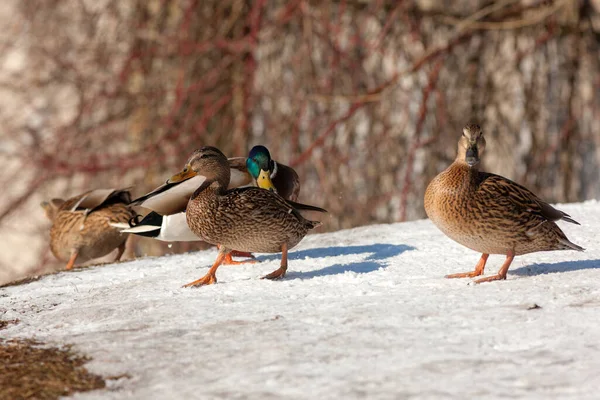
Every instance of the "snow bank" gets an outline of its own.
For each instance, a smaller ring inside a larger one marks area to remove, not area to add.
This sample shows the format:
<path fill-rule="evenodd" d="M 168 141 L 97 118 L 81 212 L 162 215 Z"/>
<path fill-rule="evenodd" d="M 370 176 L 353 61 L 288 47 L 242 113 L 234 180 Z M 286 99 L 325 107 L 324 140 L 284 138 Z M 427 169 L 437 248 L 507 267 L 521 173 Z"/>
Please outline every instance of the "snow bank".
<path fill-rule="evenodd" d="M 285 280 L 273 282 L 257 279 L 280 265 L 278 255 L 259 256 L 260 264 L 220 267 L 217 285 L 185 290 L 181 286 L 203 275 L 216 257 L 216 250 L 146 259 L 56 274 L 26 285 L 0 289 L 0 318 L 22 321 L 0 333 L 4 337 L 31 337 L 54 344 L 70 343 L 93 358 L 87 368 L 105 376 L 129 375 L 110 382 L 109 389 L 76 395 L 80 399 L 295 398 L 318 399 L 335 398 L 495 398 L 505 396 L 533 399 L 562 398 L 597 398 L 600 381 L 600 323 L 600 249 L 595 242 L 600 226 L 600 203 L 592 202 L 560 206 L 583 225 L 560 224 L 572 241 L 588 249 L 582 253 L 571 251 L 539 253 L 516 258 L 506 281 L 472 285 L 470 279 L 446 280 L 443 275 L 473 269 L 480 255 L 449 240 L 428 221 L 365 227 L 308 237 L 290 252 L 289 272 Z M 486 274 L 495 274 L 505 257 L 491 256 Z"/>

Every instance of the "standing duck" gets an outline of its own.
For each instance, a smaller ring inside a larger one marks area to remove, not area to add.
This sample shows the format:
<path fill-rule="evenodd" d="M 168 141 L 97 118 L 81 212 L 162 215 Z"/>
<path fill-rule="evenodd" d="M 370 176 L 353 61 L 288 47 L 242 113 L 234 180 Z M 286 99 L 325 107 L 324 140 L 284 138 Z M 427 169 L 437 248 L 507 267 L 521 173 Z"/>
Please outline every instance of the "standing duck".
<path fill-rule="evenodd" d="M 77 261 L 81 263 L 104 256 L 118 248 L 118 252 L 115 261 L 120 259 L 125 249 L 127 233 L 121 233 L 119 227 L 126 223 L 135 215 L 128 205 L 131 199 L 129 190 L 100 189 L 87 192 L 67 200 L 55 199 L 41 203 L 46 215 L 52 222 L 50 233 L 50 249 L 57 259 L 67 262 L 66 269 L 71 270 Z"/>
<path fill-rule="evenodd" d="M 287 201 L 273 191 L 254 187 L 228 189 L 231 175 L 230 164 L 221 151 L 213 147 L 203 147 L 193 153 L 183 171 L 169 180 L 175 182 L 192 175 L 204 177 L 202 183 L 194 192 L 187 205 L 186 214 L 187 224 L 196 235 L 209 243 L 220 246 L 216 261 L 205 276 L 184 286 L 186 287 L 207 285 L 216 283 L 216 272 L 228 253 L 235 249 L 249 252 L 282 253 L 280 268 L 264 277 L 268 279 L 278 279 L 284 277 L 287 270 L 287 251 L 299 243 L 308 231 L 320 225 L 320 222 L 306 220 L 299 212 L 292 202 Z M 266 174 L 265 185 L 270 185 L 270 176 Z M 310 206 L 303 206 L 308 209 L 318 208 Z"/>
<path fill-rule="evenodd" d="M 205 180 L 205 176 L 199 176 L 192 169 L 185 170 L 174 176 L 161 186 L 149 193 L 133 201 L 131 205 L 144 207 L 153 210 L 139 221 L 132 223 L 132 227 L 122 232 L 130 233 L 150 237 L 164 241 L 195 241 L 203 240 L 190 230 L 186 221 L 185 209 L 190 198 L 194 192 Z M 275 191 L 285 199 L 293 202 L 298 198 L 300 187 L 299 177 L 295 170 L 288 166 L 278 163 L 272 159 L 269 150 L 264 146 L 259 145 L 252 148 L 247 157 L 228 158 L 231 178 L 228 187 L 230 189 L 239 187 L 254 186 Z M 232 255 L 249 257 L 253 255 L 236 251 L 228 254 L 223 264 L 238 264 L 232 259 Z M 302 209 L 302 204 L 295 204 Z M 325 211 L 320 208 L 316 211 Z"/>
<path fill-rule="evenodd" d="M 473 272 L 459 273 L 445 276 L 449 278 L 475 277 L 483 274 L 486 262 L 490 254 L 505 254 L 506 259 L 498 274 L 477 280 L 476 283 L 506 279 L 507 272 L 515 256 L 541 251 L 564 250 L 574 250 L 583 251 L 584 249 L 570 241 L 554 221 L 563 220 L 578 225 L 570 216 L 546 203 L 526 188 L 502 176 L 479 171 L 480 158 L 485 148 L 485 141 L 481 128 L 476 125 L 467 125 L 458 143 L 458 153 L 456 159 L 448 168 L 433 179 L 426 190 L 424 204 L 427 215 L 440 230 L 453 240 L 475 251 L 483 253 Z"/>

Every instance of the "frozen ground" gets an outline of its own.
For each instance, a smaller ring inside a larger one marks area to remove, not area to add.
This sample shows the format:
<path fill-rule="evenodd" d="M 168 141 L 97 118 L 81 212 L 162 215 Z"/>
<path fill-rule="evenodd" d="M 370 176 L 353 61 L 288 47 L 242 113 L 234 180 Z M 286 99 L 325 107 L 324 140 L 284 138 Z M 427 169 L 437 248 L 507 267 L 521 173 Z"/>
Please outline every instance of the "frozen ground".
<path fill-rule="evenodd" d="M 26 285 L 0 289 L 0 318 L 22 321 L 0 333 L 4 337 L 33 337 L 52 344 L 71 343 L 94 359 L 87 365 L 91 371 L 107 376 L 129 375 L 111 382 L 108 389 L 74 396 L 83 399 L 295 398 L 299 399 L 504 398 L 546 399 L 551 398 L 597 399 L 600 385 L 600 247 L 597 243 L 600 226 L 600 203 L 592 202 L 560 206 L 583 225 L 560 224 L 572 241 L 587 248 L 586 252 L 563 251 L 533 254 L 516 258 L 506 281 L 470 286 L 469 279 L 446 280 L 444 274 L 473 269 L 479 255 L 450 241 L 428 221 L 366 227 L 308 237 L 290 253 L 290 269 L 286 280 L 274 282 L 257 279 L 278 267 L 278 255 L 259 256 L 260 264 L 221 267 L 217 285 L 195 289 L 183 289 L 179 286 L 202 276 L 215 258 L 216 251 L 147 259 L 56 274 Z M 503 261 L 503 256 L 491 256 L 486 273 L 495 273 Z"/>

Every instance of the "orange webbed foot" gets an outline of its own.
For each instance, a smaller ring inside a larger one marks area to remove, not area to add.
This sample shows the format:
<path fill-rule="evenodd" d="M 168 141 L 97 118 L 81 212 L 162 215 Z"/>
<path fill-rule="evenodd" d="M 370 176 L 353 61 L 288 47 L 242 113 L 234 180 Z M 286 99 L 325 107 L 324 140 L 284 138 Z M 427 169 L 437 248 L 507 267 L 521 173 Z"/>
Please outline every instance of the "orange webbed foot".
<path fill-rule="evenodd" d="M 474 271 L 446 275 L 445 278 L 451 279 L 460 278 L 472 278 L 478 276 L 483 275 L 485 267 L 489 254 L 482 254 L 482 255 L 476 266 Z"/>
<path fill-rule="evenodd" d="M 482 275 L 481 274 L 481 273 L 477 271 L 470 271 L 472 272 L 467 272 L 451 274 L 445 276 L 445 278 L 451 279 L 460 278 L 470 278 L 478 276 Z"/>
<path fill-rule="evenodd" d="M 495 275 L 487 277 L 474 281 L 475 284 L 479 284 L 481 283 L 495 281 L 500 280 L 504 280 L 506 279 L 506 275 L 502 275 L 498 274 L 496 275 Z"/>
<path fill-rule="evenodd" d="M 216 275 L 212 274 L 208 274 L 203 277 L 199 279 L 182 286 L 183 288 L 192 287 L 197 287 L 214 284 L 217 282 Z"/>
<path fill-rule="evenodd" d="M 286 276 L 285 275 L 287 270 L 287 267 L 281 267 L 276 270 L 266 275 L 261 278 L 262 279 L 276 280 L 281 279 Z"/>

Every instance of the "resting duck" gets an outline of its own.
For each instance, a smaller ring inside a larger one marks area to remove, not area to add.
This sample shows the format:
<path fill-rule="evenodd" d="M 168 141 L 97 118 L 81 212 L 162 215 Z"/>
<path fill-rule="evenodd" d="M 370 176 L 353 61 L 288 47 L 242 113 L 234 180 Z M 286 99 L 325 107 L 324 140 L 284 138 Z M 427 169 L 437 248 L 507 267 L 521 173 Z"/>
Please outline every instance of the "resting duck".
<path fill-rule="evenodd" d="M 119 227 L 128 222 L 135 214 L 128 206 L 131 199 L 129 190 L 100 189 L 87 192 L 67 200 L 53 199 L 48 202 L 42 202 L 41 204 L 47 216 L 52 222 L 50 233 L 50 248 L 56 258 L 67 263 L 66 269 L 71 270 L 77 261 L 81 263 L 104 256 L 118 248 L 118 252 L 115 261 L 120 259 L 125 249 L 125 244 L 128 234 L 120 232 Z"/>
<path fill-rule="evenodd" d="M 442 232 L 455 241 L 475 251 L 483 253 L 474 271 L 449 275 L 446 278 L 476 277 L 483 274 L 486 262 L 490 254 L 505 254 L 506 259 L 498 274 L 477 280 L 476 283 L 506 279 L 507 272 L 515 256 L 541 251 L 564 250 L 572 250 L 583 251 L 584 249 L 570 241 L 554 221 L 563 220 L 578 225 L 568 214 L 556 209 L 539 198 L 526 188 L 502 176 L 479 171 L 478 165 L 485 148 L 485 141 L 481 128 L 476 125 L 467 125 L 458 143 L 458 153 L 454 162 L 444 171 L 434 178 L 427 188 L 424 201 L 425 210 L 429 218 Z"/>

